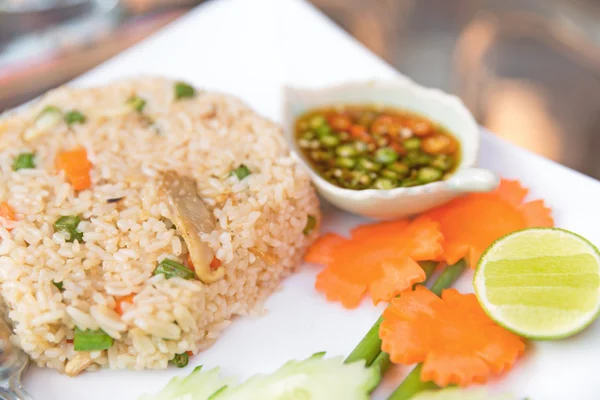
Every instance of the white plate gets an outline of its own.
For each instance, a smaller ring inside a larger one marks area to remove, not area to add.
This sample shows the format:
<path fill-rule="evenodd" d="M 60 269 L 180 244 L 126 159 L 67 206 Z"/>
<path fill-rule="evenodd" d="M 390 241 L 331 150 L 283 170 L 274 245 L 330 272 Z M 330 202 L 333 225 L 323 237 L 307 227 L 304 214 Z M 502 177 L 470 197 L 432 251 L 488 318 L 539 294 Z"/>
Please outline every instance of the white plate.
<path fill-rule="evenodd" d="M 85 84 L 106 82 L 113 78 L 146 73 L 165 75 L 188 80 L 197 85 L 237 94 L 261 113 L 279 120 L 281 87 L 284 82 L 299 85 L 331 84 L 351 79 L 388 78 L 398 73 L 363 48 L 306 3 L 298 0 L 221 0 L 207 3 L 143 43 L 122 54 L 84 77 L 80 82 Z M 171 369 L 164 371 L 101 371 L 70 378 L 50 370 L 34 368 L 27 373 L 25 384 L 36 400 L 77 400 L 136 399 L 142 392 L 158 390 L 174 375 L 190 372 L 194 365 L 221 366 L 223 373 L 247 377 L 255 373 L 272 371 L 289 359 L 306 357 L 317 351 L 326 350 L 331 354 L 347 354 L 360 339 L 382 310 L 365 301 L 358 310 L 347 311 L 337 304 L 328 303 L 313 288 L 316 269 L 307 266 L 284 283 L 283 290 L 270 298 L 266 305 L 270 314 L 261 318 L 239 318 L 224 334 L 210 350 L 192 359 L 190 366 L 183 370 Z M 542 196 L 554 208 L 557 225 L 576 231 L 600 245 L 600 230 L 597 215 L 600 193 L 599 182 L 507 144 L 484 132 L 480 157 L 481 164 L 512 178 L 519 178 L 532 189 L 532 197 Z M 600 381 L 597 370 L 600 358 L 600 322 L 581 334 L 568 340 L 532 344 L 524 357 L 509 374 L 493 383 L 491 387 L 512 390 L 515 394 L 535 400 L 600 399 Z M 325 218 L 324 229 L 344 233 L 361 219 L 324 206 Z M 409 369 L 397 368 L 390 372 L 374 398 L 383 399 Z M 471 291 L 470 274 L 466 274 L 458 284 L 460 290 Z"/>

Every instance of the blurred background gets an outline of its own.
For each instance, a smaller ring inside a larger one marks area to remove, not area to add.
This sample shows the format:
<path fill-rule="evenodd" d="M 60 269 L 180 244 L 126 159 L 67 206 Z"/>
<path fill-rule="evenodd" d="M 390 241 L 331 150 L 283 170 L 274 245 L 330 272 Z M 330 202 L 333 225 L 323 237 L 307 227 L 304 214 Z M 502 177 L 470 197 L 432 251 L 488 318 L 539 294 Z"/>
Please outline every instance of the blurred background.
<path fill-rule="evenodd" d="M 461 97 L 480 123 L 510 141 L 600 180 L 600 84 L 600 0 L 309 0 L 317 7 L 369 48 L 404 73 L 424 85 L 438 87 Z M 71 79 L 137 42 L 199 4 L 203 0 L 0 0 L 0 110 L 20 104 L 48 89 Z"/>

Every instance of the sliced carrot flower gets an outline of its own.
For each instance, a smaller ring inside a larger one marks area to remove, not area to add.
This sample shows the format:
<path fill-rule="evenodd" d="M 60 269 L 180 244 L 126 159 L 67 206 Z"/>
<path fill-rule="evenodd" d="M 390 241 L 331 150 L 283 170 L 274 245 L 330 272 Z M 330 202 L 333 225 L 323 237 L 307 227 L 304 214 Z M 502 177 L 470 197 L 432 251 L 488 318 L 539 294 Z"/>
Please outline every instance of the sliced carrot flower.
<path fill-rule="evenodd" d="M 441 231 L 444 237 L 444 255 L 446 263 L 453 264 L 465 257 L 471 267 L 475 267 L 483 251 L 499 238 L 514 231 L 530 227 L 551 227 L 554 223 L 550 209 L 546 207 L 542 200 L 523 202 L 529 190 L 525 188 L 517 181 L 503 180 L 495 191 L 488 193 L 477 193 L 458 198 L 423 215 L 439 222 Z"/>
<path fill-rule="evenodd" d="M 381 301 L 387 301 L 414 284 L 425 280 L 425 273 L 416 261 L 440 259 L 442 252 L 442 237 L 437 223 L 429 219 L 419 218 L 414 221 L 402 220 L 360 226 L 352 230 L 350 239 L 331 233 L 321 236 L 310 249 L 305 257 L 306 262 L 326 265 L 325 269 L 318 274 L 315 285 L 316 289 L 325 294 L 329 301 L 339 301 L 347 308 L 356 308 L 368 290 L 375 304 Z"/>
<path fill-rule="evenodd" d="M 421 381 L 432 381 L 437 385 L 443 387 L 452 384 L 466 386 L 472 383 L 484 383 L 493 375 L 500 374 L 509 370 L 524 351 L 525 345 L 521 338 L 494 323 L 481 308 L 474 294 L 462 294 L 454 289 L 444 290 L 440 298 L 424 287 L 420 286 L 413 291 L 409 291 L 392 300 L 389 307 L 384 311 L 379 333 L 382 340 L 382 350 L 390 354 L 390 359 L 395 363 L 407 365 L 422 362 Z"/>

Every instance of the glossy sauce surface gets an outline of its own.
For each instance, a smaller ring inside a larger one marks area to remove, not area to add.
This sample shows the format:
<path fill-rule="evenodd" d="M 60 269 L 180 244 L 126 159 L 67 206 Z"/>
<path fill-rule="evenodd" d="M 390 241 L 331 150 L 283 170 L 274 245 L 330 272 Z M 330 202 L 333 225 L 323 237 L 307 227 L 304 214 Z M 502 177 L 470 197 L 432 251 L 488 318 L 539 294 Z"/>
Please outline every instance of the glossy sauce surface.
<path fill-rule="evenodd" d="M 460 144 L 444 127 L 424 117 L 401 109 L 371 105 L 345 105 L 311 110 L 297 119 L 295 126 L 295 133 L 298 146 L 305 157 L 322 177 L 332 183 L 343 188 L 359 190 L 368 189 L 388 189 L 421 185 L 446 179 L 460 162 Z"/>

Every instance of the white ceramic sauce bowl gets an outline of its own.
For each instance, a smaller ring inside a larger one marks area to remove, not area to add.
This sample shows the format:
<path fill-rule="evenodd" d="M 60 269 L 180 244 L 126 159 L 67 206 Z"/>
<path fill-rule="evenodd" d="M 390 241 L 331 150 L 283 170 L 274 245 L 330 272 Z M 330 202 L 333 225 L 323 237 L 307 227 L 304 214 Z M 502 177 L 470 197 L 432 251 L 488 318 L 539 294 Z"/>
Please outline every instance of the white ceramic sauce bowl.
<path fill-rule="evenodd" d="M 492 191 L 499 183 L 499 176 L 488 170 L 475 168 L 480 140 L 480 131 L 474 118 L 458 98 L 436 89 L 425 88 L 407 79 L 403 80 L 355 82 L 325 88 L 309 89 L 284 87 L 284 133 L 292 149 L 292 153 L 309 170 L 312 180 L 321 196 L 334 205 L 349 212 L 376 219 L 391 219 L 405 217 L 419 213 L 443 204 L 463 193 Z M 418 186 L 385 190 L 370 189 L 362 190 L 352 190 L 339 187 L 323 179 L 312 167 L 298 147 L 295 137 L 295 121 L 304 113 L 314 108 L 352 104 L 374 104 L 395 107 L 417 113 L 445 127 L 458 139 L 461 149 L 460 163 L 451 177 L 445 180 Z"/>

